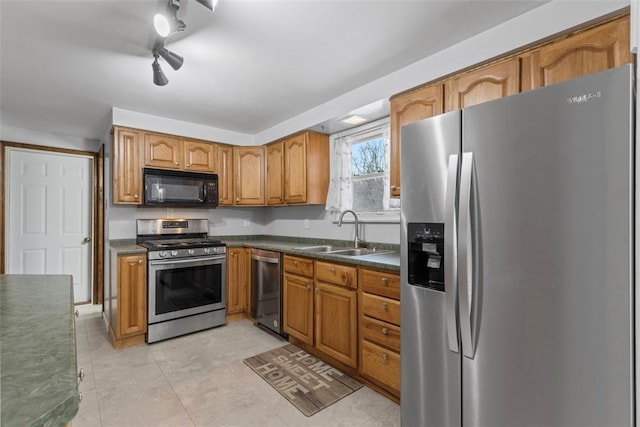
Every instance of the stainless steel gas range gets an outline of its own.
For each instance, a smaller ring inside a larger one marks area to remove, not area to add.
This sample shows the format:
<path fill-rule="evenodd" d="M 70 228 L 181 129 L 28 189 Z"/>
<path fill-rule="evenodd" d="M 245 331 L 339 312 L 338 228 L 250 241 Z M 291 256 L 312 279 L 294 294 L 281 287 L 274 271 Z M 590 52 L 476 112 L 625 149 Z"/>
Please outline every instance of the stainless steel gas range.
<path fill-rule="evenodd" d="M 147 342 L 150 343 L 185 334 L 225 324 L 226 320 L 226 246 L 221 241 L 212 239 L 208 236 L 208 219 L 144 219 L 137 221 L 137 244 L 148 248 L 148 325 Z"/>

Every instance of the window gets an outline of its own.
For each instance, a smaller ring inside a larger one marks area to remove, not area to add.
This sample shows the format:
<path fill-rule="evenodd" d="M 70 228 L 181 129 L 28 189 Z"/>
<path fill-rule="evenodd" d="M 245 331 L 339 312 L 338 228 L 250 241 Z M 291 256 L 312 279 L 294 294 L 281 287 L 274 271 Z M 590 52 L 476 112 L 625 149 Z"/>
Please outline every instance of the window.
<path fill-rule="evenodd" d="M 397 221 L 399 202 L 389 198 L 389 120 L 386 118 L 352 129 L 331 136 L 332 149 L 331 156 L 331 178 L 329 192 L 327 199 L 327 209 L 337 211 L 352 209 L 357 212 L 359 216 L 373 218 L 377 221 L 385 221 L 382 217 L 391 214 Z"/>
<path fill-rule="evenodd" d="M 351 143 L 351 158 L 353 190 L 353 210 L 360 212 L 380 212 L 384 210 L 383 203 L 385 186 L 384 184 L 385 162 L 385 151 L 384 142 L 382 137 L 375 138 Z"/>

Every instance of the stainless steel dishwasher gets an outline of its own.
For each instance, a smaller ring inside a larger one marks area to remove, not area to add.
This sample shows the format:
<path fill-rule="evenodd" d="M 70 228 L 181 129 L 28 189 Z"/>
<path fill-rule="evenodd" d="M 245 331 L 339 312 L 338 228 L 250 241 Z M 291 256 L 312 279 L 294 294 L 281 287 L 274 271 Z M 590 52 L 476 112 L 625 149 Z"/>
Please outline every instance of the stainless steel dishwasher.
<path fill-rule="evenodd" d="M 273 252 L 257 249 L 251 249 L 251 313 L 253 318 L 261 325 L 280 335 L 285 336 L 282 323 L 282 283 L 281 254 L 277 252 Z"/>

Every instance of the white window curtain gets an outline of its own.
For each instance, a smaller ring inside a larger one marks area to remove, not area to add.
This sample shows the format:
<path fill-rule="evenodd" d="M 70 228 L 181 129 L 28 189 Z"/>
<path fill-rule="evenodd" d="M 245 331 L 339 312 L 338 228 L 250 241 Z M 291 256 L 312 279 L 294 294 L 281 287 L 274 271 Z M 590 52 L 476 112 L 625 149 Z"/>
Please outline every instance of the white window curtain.
<path fill-rule="evenodd" d="M 334 212 L 338 212 L 347 209 L 351 209 L 353 205 L 353 192 L 352 173 L 351 166 L 352 162 L 351 155 L 351 143 L 357 139 L 352 136 L 339 136 L 339 134 L 331 135 L 330 142 L 332 149 L 330 155 L 330 180 L 326 204 L 326 210 Z"/>

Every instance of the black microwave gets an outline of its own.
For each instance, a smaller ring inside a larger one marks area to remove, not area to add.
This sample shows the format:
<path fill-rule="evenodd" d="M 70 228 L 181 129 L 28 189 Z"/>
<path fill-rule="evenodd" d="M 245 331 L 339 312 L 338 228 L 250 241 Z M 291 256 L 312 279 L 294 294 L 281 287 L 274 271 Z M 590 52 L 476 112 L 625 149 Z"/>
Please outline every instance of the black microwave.
<path fill-rule="evenodd" d="M 211 174 L 144 168 L 144 206 L 189 207 L 214 208 L 218 206 L 218 174 Z"/>

